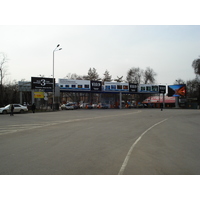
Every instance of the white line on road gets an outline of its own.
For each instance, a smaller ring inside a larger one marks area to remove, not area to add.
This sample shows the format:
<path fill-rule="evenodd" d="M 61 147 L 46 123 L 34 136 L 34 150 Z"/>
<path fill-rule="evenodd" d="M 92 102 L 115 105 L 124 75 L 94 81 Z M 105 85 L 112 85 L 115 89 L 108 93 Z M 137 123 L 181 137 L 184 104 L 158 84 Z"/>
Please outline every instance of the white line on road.
<path fill-rule="evenodd" d="M 134 147 L 135 147 L 137 143 L 141 140 L 142 136 L 144 135 L 150 130 L 156 126 L 162 123 L 168 119 L 165 119 L 155 124 L 142 133 L 139 138 L 135 141 L 129 150 L 122 165 L 120 170 L 118 174 L 119 175 L 123 175 L 123 173 L 126 167 L 129 160 Z"/>

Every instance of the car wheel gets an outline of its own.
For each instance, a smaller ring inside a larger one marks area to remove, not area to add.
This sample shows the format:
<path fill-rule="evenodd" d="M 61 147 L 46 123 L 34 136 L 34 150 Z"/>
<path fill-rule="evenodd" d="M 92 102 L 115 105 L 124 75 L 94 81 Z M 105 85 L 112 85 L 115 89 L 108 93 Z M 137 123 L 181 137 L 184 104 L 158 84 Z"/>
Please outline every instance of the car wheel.
<path fill-rule="evenodd" d="M 7 111 L 6 110 L 2 110 L 4 111 L 1 113 L 6 114 L 7 114 Z"/>
<path fill-rule="evenodd" d="M 24 110 L 20 110 L 20 113 L 24 113 Z"/>

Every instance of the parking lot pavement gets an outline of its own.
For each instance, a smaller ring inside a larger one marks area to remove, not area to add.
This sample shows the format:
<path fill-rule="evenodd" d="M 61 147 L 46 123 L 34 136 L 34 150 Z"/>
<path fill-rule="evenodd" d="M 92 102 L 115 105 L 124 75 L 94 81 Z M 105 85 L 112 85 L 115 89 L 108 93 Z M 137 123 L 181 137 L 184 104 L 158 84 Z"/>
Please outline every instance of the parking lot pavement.
<path fill-rule="evenodd" d="M 135 174 L 200 174 L 200 161 L 199 157 L 200 151 L 199 142 L 200 138 L 199 133 L 199 128 L 200 110 L 165 110 L 161 112 L 160 109 L 147 109 L 97 110 L 93 110 L 71 110 L 56 112 L 19 114 L 13 117 L 6 115 L 0 115 L 0 174 L 81 174 L 96 174 L 100 175 Z"/>

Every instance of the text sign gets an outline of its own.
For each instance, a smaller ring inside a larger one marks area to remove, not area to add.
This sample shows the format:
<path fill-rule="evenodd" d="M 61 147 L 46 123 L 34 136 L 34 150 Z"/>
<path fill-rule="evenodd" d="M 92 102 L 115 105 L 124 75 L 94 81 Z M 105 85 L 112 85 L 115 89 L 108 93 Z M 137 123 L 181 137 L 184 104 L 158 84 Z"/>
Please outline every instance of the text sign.
<path fill-rule="evenodd" d="M 102 91 L 102 82 L 100 81 L 91 81 L 91 91 Z"/>
<path fill-rule="evenodd" d="M 52 89 L 53 87 L 53 79 L 51 78 L 35 77 L 31 77 L 31 88 L 34 89 Z M 54 87 L 55 85 L 55 78 L 54 80 Z"/>
<path fill-rule="evenodd" d="M 166 92 L 166 86 L 164 85 L 159 85 L 159 93 L 161 93 L 165 94 Z"/>
<path fill-rule="evenodd" d="M 129 83 L 129 92 L 137 92 L 138 90 L 138 85 L 133 83 Z"/>

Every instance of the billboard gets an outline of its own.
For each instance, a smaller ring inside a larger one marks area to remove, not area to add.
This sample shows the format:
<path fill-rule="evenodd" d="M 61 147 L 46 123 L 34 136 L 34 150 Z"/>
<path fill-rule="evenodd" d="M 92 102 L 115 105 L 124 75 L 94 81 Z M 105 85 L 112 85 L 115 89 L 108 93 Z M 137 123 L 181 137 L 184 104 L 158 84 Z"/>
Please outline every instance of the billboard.
<path fill-rule="evenodd" d="M 44 92 L 34 92 L 34 98 L 44 98 Z"/>
<path fill-rule="evenodd" d="M 177 97 L 182 96 L 186 96 L 186 85 L 185 84 L 182 84 L 178 85 L 169 85 L 168 88 L 168 96 L 179 96 Z"/>
<path fill-rule="evenodd" d="M 19 81 L 18 84 L 19 90 L 20 92 L 25 91 L 25 92 L 30 91 L 31 91 L 31 82 L 25 81 Z"/>
<path fill-rule="evenodd" d="M 137 92 L 138 90 L 138 84 L 130 83 L 129 84 L 129 92 Z"/>
<path fill-rule="evenodd" d="M 31 89 L 52 89 L 53 87 L 53 78 L 36 77 L 31 77 Z M 54 86 L 55 84 L 55 78 L 54 80 Z"/>
<path fill-rule="evenodd" d="M 159 85 L 159 93 L 161 93 L 165 94 L 166 92 L 166 86 L 164 85 Z"/>
<path fill-rule="evenodd" d="M 100 81 L 93 81 L 89 82 L 91 83 L 91 91 L 102 91 L 102 82 Z"/>

